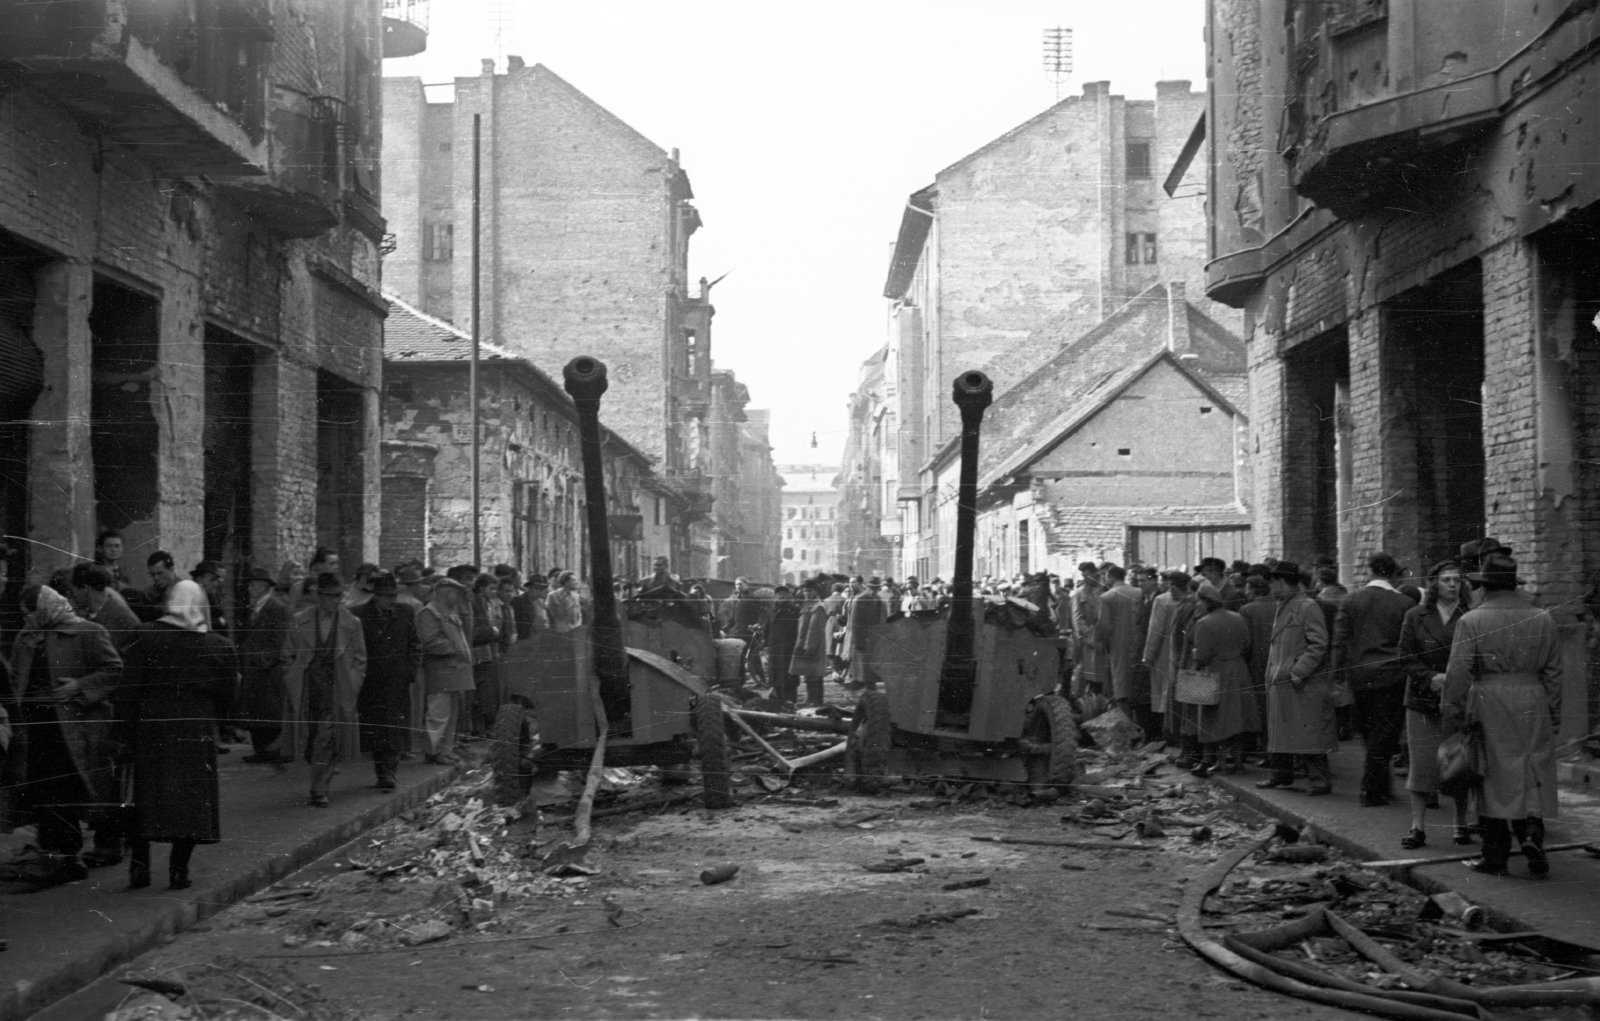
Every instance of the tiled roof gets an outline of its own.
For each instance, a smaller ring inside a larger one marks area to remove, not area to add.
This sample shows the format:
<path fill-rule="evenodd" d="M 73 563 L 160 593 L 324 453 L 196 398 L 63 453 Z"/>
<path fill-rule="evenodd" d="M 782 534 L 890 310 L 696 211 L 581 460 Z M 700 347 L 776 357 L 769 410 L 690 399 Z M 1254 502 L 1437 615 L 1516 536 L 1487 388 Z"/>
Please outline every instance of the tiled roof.
<path fill-rule="evenodd" d="M 1024 448 L 1036 444 L 1070 416 L 1070 412 L 1097 393 L 1104 394 L 1107 384 L 1133 366 L 1145 365 L 1153 355 L 1165 349 L 1172 331 L 1168 313 L 1172 302 L 1166 285 L 1156 283 L 1086 333 L 1060 347 L 1055 354 L 1017 384 L 1000 395 L 985 414 L 979 468 L 980 478 L 987 478 Z M 1199 358 L 1185 361 L 1185 367 L 1210 383 L 1215 376 L 1244 375 L 1246 364 L 1244 343 L 1186 301 L 1182 304 L 1188 315 L 1189 350 Z"/>
<path fill-rule="evenodd" d="M 1127 527 L 1179 528 L 1243 526 L 1251 525 L 1251 517 L 1236 506 L 1201 507 L 1090 507 L 1065 505 L 1052 498 L 1051 484 L 1035 482 L 1033 488 L 1035 518 L 1043 529 L 1048 552 L 1060 554 L 1071 554 L 1083 548 L 1115 549 L 1123 546 Z"/>
<path fill-rule="evenodd" d="M 444 320 L 429 315 L 393 295 L 385 294 L 390 313 L 384 325 L 384 358 L 396 361 L 434 361 L 471 360 L 471 335 Z M 501 359 L 516 359 L 515 354 L 492 343 L 480 340 L 480 360 Z"/>

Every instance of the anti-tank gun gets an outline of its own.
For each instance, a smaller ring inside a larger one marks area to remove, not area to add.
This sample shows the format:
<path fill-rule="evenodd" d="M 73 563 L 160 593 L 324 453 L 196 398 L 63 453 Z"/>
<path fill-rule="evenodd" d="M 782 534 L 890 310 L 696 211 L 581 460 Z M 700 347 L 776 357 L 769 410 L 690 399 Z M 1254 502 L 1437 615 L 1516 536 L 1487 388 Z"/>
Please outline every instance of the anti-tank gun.
<path fill-rule="evenodd" d="M 709 689 L 719 681 L 717 649 L 708 626 L 691 607 L 657 593 L 653 599 L 619 602 L 614 593 L 599 405 L 608 384 L 605 364 L 587 356 L 574 359 L 563 368 L 564 386 L 576 405 L 585 489 L 592 610 L 586 623 L 568 631 L 540 630 L 512 644 L 505 662 L 505 700 L 496 717 L 490 758 L 498 800 L 509 803 L 525 796 L 537 772 L 589 768 L 603 723 L 606 732 L 604 759 L 607 766 L 658 765 L 681 773 L 694 759 L 699 761 L 706 807 L 718 808 L 732 805 L 725 720 L 722 703 Z"/>
<path fill-rule="evenodd" d="M 1003 604 L 991 605 L 973 596 L 978 456 L 983 413 L 992 401 L 993 384 L 983 372 L 969 371 L 955 378 L 952 397 L 962 421 L 954 570 L 947 612 L 901 614 L 879 625 L 867 653 L 866 677 L 875 676 L 882 686 L 862 693 L 855 711 L 846 768 L 862 789 L 875 789 L 891 774 L 1024 782 L 1037 787 L 1067 787 L 1075 779 L 1078 730 L 1068 701 L 1056 694 L 1057 648 L 1053 637 L 1042 634 Z"/>

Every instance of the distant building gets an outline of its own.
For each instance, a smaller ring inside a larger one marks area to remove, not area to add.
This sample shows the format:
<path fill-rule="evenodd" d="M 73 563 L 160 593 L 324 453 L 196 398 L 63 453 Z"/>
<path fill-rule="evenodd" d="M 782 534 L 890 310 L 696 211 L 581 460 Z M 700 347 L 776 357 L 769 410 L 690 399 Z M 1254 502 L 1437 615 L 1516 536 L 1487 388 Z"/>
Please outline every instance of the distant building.
<path fill-rule="evenodd" d="M 1130 101 L 1111 93 L 1109 82 L 1086 82 L 1081 96 L 1069 97 L 949 166 L 907 201 L 884 288 L 891 312 L 883 398 L 896 423 L 895 464 L 883 472 L 898 481 L 883 514 L 901 521 L 880 531 L 896 537 L 901 572 L 923 575 L 952 559 L 951 536 L 940 529 L 931 460 L 959 430 L 959 413 L 949 398 L 952 381 L 963 371 L 982 368 L 994 380 L 998 397 L 1149 288 L 1171 281 L 1185 283 L 1203 315 L 1237 331 L 1238 313 L 1202 299 L 1206 244 L 1204 188 L 1191 182 L 1171 196 L 1162 192 L 1161 176 L 1182 152 L 1199 144 L 1195 126 L 1207 100 L 1186 81 L 1158 81 L 1154 101 Z"/>
<path fill-rule="evenodd" d="M 577 354 L 596 355 L 610 367 L 606 419 L 651 458 L 660 484 L 677 494 L 679 542 L 670 554 L 674 571 L 684 576 L 721 576 L 727 568 L 716 535 L 731 535 L 739 508 L 737 478 L 720 473 L 711 460 L 718 396 L 713 375 L 710 284 L 691 290 L 688 274 L 689 242 L 701 225 L 688 176 L 678 160 L 546 67 L 512 56 L 502 74 L 486 59 L 481 76 L 456 78 L 452 91 L 429 94 L 418 78 L 386 78 L 384 172 L 393 185 L 388 208 L 395 247 L 385 264 L 386 288 L 427 314 L 470 329 L 474 123 L 481 134 L 481 336 L 553 373 Z"/>
<path fill-rule="evenodd" d="M 904 438 L 897 426 L 892 377 L 886 370 L 890 348 L 879 349 L 861 365 L 856 390 L 850 395 L 848 409 L 849 428 L 836 484 L 839 490 L 840 520 L 838 554 L 839 570 L 843 573 L 900 577 L 915 573 L 915 566 L 898 567 L 902 535 L 900 518 L 894 501 L 899 485 L 897 451 Z"/>
<path fill-rule="evenodd" d="M 740 543 L 735 552 L 736 575 L 771 582 L 778 578 L 781 560 L 780 549 L 781 498 L 784 480 L 773 462 L 770 438 L 770 411 L 763 409 L 749 409 L 740 430 L 741 468 L 740 499 L 742 523 Z"/>
<path fill-rule="evenodd" d="M 832 466 L 810 465 L 784 465 L 779 468 L 783 480 L 781 516 L 782 520 L 780 581 L 791 585 L 820 573 L 837 573 L 841 571 L 838 550 L 841 521 L 838 515 L 840 493 L 834 482 L 839 470 Z"/>
<path fill-rule="evenodd" d="M 443 568 L 473 561 L 470 411 L 468 381 L 471 340 L 464 332 L 391 296 L 385 331 L 385 382 L 383 406 L 381 562 L 387 567 L 413 558 Z M 477 504 L 483 567 L 507 562 L 526 576 L 562 566 L 589 580 L 585 487 L 574 404 L 561 385 L 530 362 L 494 344 L 482 344 L 480 356 L 480 498 Z M 604 449 L 608 522 L 614 575 L 634 579 L 649 573 L 651 560 L 672 548 L 671 514 L 660 514 L 661 502 L 676 499 L 651 475 L 648 458 L 608 429 Z"/>
<path fill-rule="evenodd" d="M 1405 3 L 1311 3 L 1304 0 L 1211 0 L 1206 34 L 1211 92 L 1199 161 L 1176 163 L 1169 179 L 1204 183 L 1212 197 L 1207 294 L 1245 311 L 1250 358 L 1256 535 L 1261 552 L 1305 563 L 1318 556 L 1335 557 L 1348 583 L 1362 580 L 1368 555 L 1385 549 L 1418 576 L 1468 543 L 1489 535 L 1512 547 L 1529 597 L 1550 610 L 1562 627 L 1565 667 L 1562 734 L 1588 734 L 1600 723 L 1600 671 L 1593 653 L 1600 598 L 1600 275 L 1600 124 L 1593 91 L 1600 69 L 1600 11 L 1584 0 L 1512 5 L 1415 0 Z"/>

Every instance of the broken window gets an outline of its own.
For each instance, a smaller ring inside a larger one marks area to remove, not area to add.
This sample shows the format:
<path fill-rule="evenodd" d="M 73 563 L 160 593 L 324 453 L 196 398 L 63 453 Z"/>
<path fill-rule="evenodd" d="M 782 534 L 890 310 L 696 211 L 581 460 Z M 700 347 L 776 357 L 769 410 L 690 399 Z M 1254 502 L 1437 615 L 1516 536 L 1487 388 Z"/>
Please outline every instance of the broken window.
<path fill-rule="evenodd" d="M 1148 179 L 1152 178 L 1151 163 L 1151 144 L 1145 140 L 1140 142 L 1128 142 L 1125 146 L 1125 161 L 1126 177 L 1131 180 L 1142 179 Z"/>
<path fill-rule="evenodd" d="M 1154 265 L 1157 261 L 1157 237 L 1155 233 L 1145 232 L 1128 232 L 1125 236 L 1125 264 L 1130 265 Z"/>
<path fill-rule="evenodd" d="M 453 223 L 432 223 L 425 225 L 424 257 L 428 261 L 447 261 L 453 259 Z"/>

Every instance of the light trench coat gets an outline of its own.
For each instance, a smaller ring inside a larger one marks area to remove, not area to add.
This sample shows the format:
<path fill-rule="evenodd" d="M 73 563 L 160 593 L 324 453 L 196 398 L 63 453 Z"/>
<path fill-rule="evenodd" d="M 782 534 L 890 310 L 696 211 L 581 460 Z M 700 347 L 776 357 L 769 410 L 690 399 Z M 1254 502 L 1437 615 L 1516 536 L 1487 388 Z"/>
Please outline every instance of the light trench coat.
<path fill-rule="evenodd" d="M 1446 735 L 1459 730 L 1471 718 L 1483 725 L 1487 760 L 1486 777 L 1478 799 L 1478 814 L 1489 818 L 1515 820 L 1529 817 L 1552 818 L 1558 814 L 1555 747 L 1561 711 L 1562 666 L 1558 627 L 1549 613 L 1531 606 L 1517 592 L 1490 592 L 1479 606 L 1463 615 L 1457 624 L 1441 699 L 1442 730 Z"/>
<path fill-rule="evenodd" d="M 335 659 L 336 664 L 333 706 L 333 722 L 339 759 L 350 762 L 359 756 L 358 698 L 365 679 L 366 661 L 365 639 L 361 622 L 347 609 L 341 606 L 336 616 Z M 288 666 L 285 672 L 285 690 L 288 707 L 283 746 L 287 754 L 304 757 L 314 721 L 305 719 L 305 709 L 308 704 L 305 674 L 318 645 L 316 616 L 319 608 L 311 606 L 297 612 L 290 627 L 287 644 Z"/>
<path fill-rule="evenodd" d="M 1322 669 L 1330 645 L 1323 609 L 1304 592 L 1296 592 L 1278 606 L 1273 623 L 1271 647 L 1267 661 L 1268 753 L 1317 755 L 1337 750 L 1337 724 L 1329 674 Z"/>

